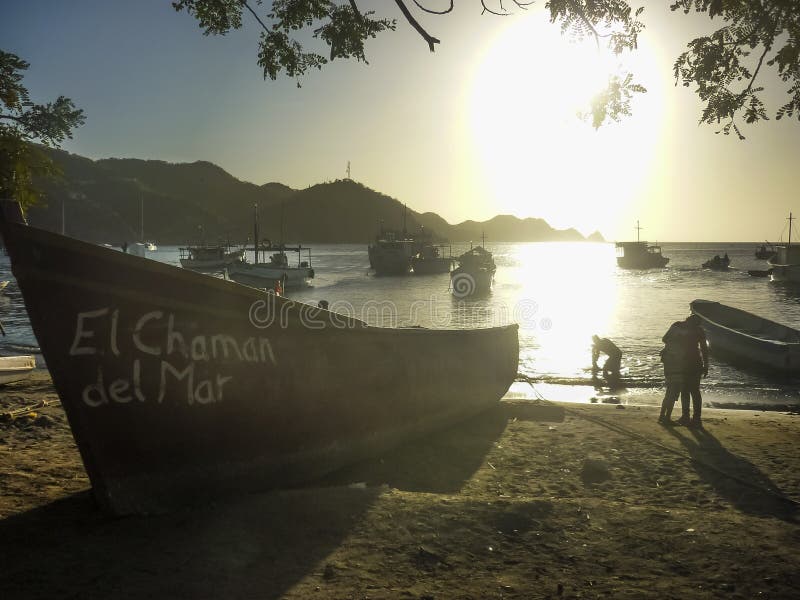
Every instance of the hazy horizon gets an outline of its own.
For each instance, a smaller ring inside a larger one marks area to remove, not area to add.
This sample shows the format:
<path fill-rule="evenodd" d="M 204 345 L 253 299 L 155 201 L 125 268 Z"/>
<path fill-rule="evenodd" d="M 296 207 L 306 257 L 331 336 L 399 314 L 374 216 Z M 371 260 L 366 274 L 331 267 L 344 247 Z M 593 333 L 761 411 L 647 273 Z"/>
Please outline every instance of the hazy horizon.
<path fill-rule="evenodd" d="M 691 89 L 674 86 L 672 64 L 687 41 L 708 27 L 708 21 L 649 5 L 644 15 L 647 26 L 631 62 L 636 77 L 649 91 L 634 102 L 634 115 L 596 130 L 573 116 L 588 100 L 606 59 L 589 45 L 570 45 L 548 21 L 542 5 L 503 18 L 480 14 L 479 6 L 463 6 L 447 17 L 419 16 L 428 30 L 442 41 L 433 55 L 392 4 L 362 1 L 358 6 L 398 20 L 398 29 L 366 44 L 368 65 L 340 60 L 306 76 L 298 89 L 294 80 L 263 81 L 256 59 L 257 31 L 246 14 L 244 30 L 221 37 L 204 37 L 195 20 L 161 0 L 111 4 L 97 0 L 23 2 L 10 0 L 0 27 L 5 49 L 32 63 L 23 81 L 35 102 L 50 101 L 63 94 L 85 110 L 87 121 L 62 148 L 88 158 L 131 157 L 172 162 L 212 161 L 240 180 L 256 183 L 280 182 L 295 189 L 345 177 L 349 161 L 353 179 L 424 212 L 435 212 L 451 223 L 486 220 L 497 214 L 541 218 L 557 229 L 575 228 L 586 236 L 598 229 L 607 240 L 634 240 L 636 220 L 642 222 L 642 238 L 654 241 L 701 239 L 775 240 L 782 232 L 800 188 L 800 128 L 795 118 L 742 127 L 747 141 L 714 134 L 715 127 L 697 125 L 701 103 Z M 785 91 L 766 78 L 770 113 Z"/>

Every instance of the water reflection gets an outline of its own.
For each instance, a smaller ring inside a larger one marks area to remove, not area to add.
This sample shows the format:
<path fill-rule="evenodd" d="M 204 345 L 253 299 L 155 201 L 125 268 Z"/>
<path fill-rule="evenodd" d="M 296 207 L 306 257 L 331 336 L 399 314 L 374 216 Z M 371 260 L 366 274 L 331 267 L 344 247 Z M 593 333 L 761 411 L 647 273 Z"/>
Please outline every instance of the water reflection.
<path fill-rule="evenodd" d="M 514 320 L 520 324 L 521 365 L 529 372 L 559 374 L 567 376 L 586 377 L 591 365 L 590 353 L 591 335 L 612 336 L 619 302 L 618 277 L 613 246 L 609 244 L 581 243 L 521 244 L 511 247 L 510 265 L 497 276 L 500 281 L 498 292 L 513 310 Z"/>

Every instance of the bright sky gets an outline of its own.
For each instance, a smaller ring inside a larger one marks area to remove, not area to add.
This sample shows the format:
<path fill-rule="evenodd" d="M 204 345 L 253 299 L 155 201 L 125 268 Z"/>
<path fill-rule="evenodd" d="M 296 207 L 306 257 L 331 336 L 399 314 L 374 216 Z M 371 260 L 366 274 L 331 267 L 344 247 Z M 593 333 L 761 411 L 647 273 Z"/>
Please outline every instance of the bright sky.
<path fill-rule="evenodd" d="M 598 228 L 607 239 L 632 239 L 636 220 L 641 220 L 643 238 L 653 241 L 693 241 L 776 240 L 791 209 L 800 214 L 800 124 L 796 119 L 745 127 L 746 142 L 714 133 L 715 127 L 699 126 L 700 102 L 690 89 L 674 86 L 671 65 L 697 30 L 697 21 L 664 9 L 670 2 L 646 2 L 646 30 L 632 60 L 637 79 L 650 91 L 636 101 L 633 117 L 597 130 L 573 115 L 589 99 L 609 61 L 590 43 L 578 47 L 561 38 L 558 27 L 548 23 L 543 0 L 536 8 L 506 17 L 480 16 L 480 1 L 458 2 L 453 16 L 419 15 L 427 30 L 442 41 L 433 55 L 391 2 L 360 0 L 360 8 L 398 19 L 398 28 L 367 44 L 368 65 L 340 60 L 306 76 L 299 90 L 293 80 L 264 81 L 256 61 L 258 32 L 249 18 L 245 29 L 222 37 L 204 37 L 195 20 L 172 9 L 169 0 L 4 0 L 0 47 L 32 63 L 24 82 L 37 102 L 65 95 L 86 111 L 87 121 L 64 149 L 92 158 L 131 157 L 179 162 L 210 160 L 242 180 L 260 184 L 276 180 L 297 189 L 343 177 L 349 160 L 353 178 L 420 211 L 435 211 L 450 222 L 488 219 L 496 214 L 541 217 L 558 228 L 574 227 L 587 234 Z M 785 92 L 778 86 L 769 97 L 771 115 Z"/>

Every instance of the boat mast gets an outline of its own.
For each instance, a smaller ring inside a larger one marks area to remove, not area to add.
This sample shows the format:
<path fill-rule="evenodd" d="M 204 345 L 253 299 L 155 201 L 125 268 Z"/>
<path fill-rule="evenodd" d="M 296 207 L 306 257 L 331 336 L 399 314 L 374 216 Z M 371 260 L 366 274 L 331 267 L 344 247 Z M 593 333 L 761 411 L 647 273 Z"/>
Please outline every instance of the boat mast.
<path fill-rule="evenodd" d="M 404 204 L 403 217 L 403 239 L 407 239 L 407 235 L 406 216 L 407 208 L 406 204 Z"/>
<path fill-rule="evenodd" d="M 139 197 L 140 203 L 140 241 L 142 242 L 144 241 L 143 228 L 143 200 L 141 191 L 141 189 L 139 193 L 140 199 Z"/>
<path fill-rule="evenodd" d="M 254 264 L 258 264 L 258 256 L 259 252 L 258 248 L 259 240 L 259 235 L 258 212 L 258 204 L 256 201 L 254 204 Z"/>
<path fill-rule="evenodd" d="M 789 228 L 788 241 L 787 245 L 788 247 L 791 243 L 792 226 L 793 216 L 791 211 L 788 219 L 789 223 Z"/>
<path fill-rule="evenodd" d="M 639 220 L 637 220 L 637 224 L 636 228 L 637 232 L 637 244 L 640 240 L 640 232 L 641 228 L 639 222 Z"/>

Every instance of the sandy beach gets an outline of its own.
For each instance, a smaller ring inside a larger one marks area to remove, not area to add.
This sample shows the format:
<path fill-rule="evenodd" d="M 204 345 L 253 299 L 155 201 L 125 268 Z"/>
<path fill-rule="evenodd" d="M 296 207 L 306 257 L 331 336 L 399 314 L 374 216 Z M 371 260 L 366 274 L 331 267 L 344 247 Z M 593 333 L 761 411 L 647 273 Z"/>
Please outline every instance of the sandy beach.
<path fill-rule="evenodd" d="M 111 518 L 95 509 L 84 469 L 47 373 L 39 370 L 32 379 L 0 389 L 0 412 L 46 402 L 46 406 L 0 424 L 0 596 L 4 598 L 656 598 L 796 598 L 800 593 L 798 505 L 800 498 L 800 416 L 788 412 L 706 409 L 703 430 L 658 426 L 656 406 L 503 401 L 498 408 L 440 434 L 336 474 L 310 488 L 266 492 L 159 516 Z"/>

